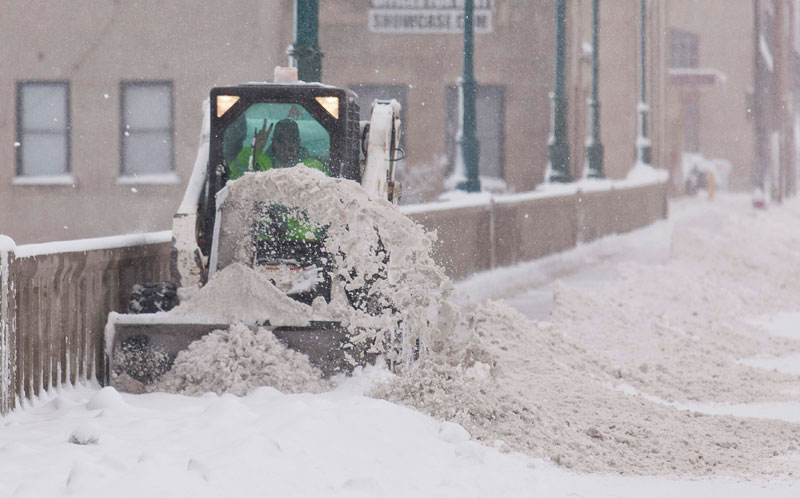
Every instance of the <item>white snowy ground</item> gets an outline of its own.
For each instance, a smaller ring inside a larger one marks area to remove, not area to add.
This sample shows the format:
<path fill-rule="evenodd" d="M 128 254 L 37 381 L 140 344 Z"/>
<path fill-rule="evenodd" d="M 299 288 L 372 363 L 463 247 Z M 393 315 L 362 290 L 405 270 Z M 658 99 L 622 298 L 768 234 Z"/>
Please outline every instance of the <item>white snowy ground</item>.
<path fill-rule="evenodd" d="M 491 497 L 500 496 L 595 497 L 703 497 L 712 495 L 731 497 L 800 497 L 800 480 L 737 478 L 626 477 L 576 473 L 527 456 L 505 453 L 470 440 L 469 434 L 457 424 L 439 422 L 416 411 L 363 396 L 370 383 L 389 374 L 374 368 L 343 382 L 332 393 L 286 395 L 266 386 L 244 397 L 208 395 L 197 398 L 166 394 L 128 395 L 90 385 L 63 387 L 0 419 L 0 497 L 95 496 L 99 497 L 186 496 L 383 496 Z M 670 259 L 674 226 L 713 231 L 734 219 L 739 221 L 753 214 L 745 197 L 727 197 L 710 205 L 702 199 L 674 203 L 670 220 L 632 234 L 610 237 L 543 260 L 484 274 L 458 285 L 460 305 L 501 297 L 532 319 L 547 320 L 552 302 L 554 278 L 589 293 L 615 276 L 618 264 L 632 260 L 644 265 L 662 263 Z M 673 403 L 676 407 L 711 412 L 718 409 L 735 415 L 800 420 L 800 402 L 733 404 Z M 783 338 L 800 339 L 800 302 L 795 309 L 753 318 L 763 329 Z M 798 359 L 773 354 L 743 360 L 754 366 L 798 374 Z M 771 207 L 764 217 L 789 207 Z M 776 230 L 776 226 L 763 222 L 764 230 Z M 793 212 L 800 212 L 800 204 L 792 202 Z M 798 230 L 800 222 L 785 228 Z M 731 287 L 719 292 L 736 293 Z"/>

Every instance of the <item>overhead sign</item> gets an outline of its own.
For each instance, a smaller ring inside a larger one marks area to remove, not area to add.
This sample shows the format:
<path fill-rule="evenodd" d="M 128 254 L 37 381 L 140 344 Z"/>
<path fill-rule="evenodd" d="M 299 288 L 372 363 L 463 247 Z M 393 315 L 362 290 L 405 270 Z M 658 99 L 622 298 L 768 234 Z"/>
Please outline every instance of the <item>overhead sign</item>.
<path fill-rule="evenodd" d="M 463 32 L 464 18 L 464 0 L 370 0 L 369 19 L 369 30 L 378 33 L 411 34 L 458 34 Z M 488 33 L 493 30 L 492 22 L 495 0 L 474 0 L 474 11 L 473 28 L 476 34 Z"/>

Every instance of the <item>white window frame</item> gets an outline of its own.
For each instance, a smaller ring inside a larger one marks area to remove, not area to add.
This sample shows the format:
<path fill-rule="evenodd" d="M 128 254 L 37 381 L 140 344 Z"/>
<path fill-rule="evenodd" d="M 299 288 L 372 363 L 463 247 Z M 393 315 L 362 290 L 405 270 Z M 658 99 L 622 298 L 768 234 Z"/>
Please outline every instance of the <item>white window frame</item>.
<path fill-rule="evenodd" d="M 120 173 L 117 184 L 171 184 L 180 183 L 175 171 L 175 128 L 174 95 L 174 84 L 172 80 L 122 80 L 120 84 L 120 145 L 119 149 L 120 157 Z M 128 89 L 143 87 L 166 87 L 169 94 L 168 125 L 164 127 L 152 128 L 131 128 L 126 121 L 126 94 Z M 128 171 L 126 167 L 126 140 L 131 134 L 162 134 L 169 140 L 169 155 L 167 167 L 162 171 L 144 174 Z"/>
<path fill-rule="evenodd" d="M 16 84 L 16 139 L 15 144 L 16 154 L 16 174 L 12 181 L 12 185 L 74 185 L 75 179 L 71 173 L 71 100 L 70 83 L 66 80 L 19 80 Z M 24 102 L 24 89 L 36 86 L 56 86 L 64 88 L 64 117 L 63 130 L 59 131 L 32 128 L 26 125 L 23 112 Z M 33 174 L 26 172 L 24 154 L 25 135 L 29 133 L 40 134 L 64 135 L 65 141 L 63 154 L 65 158 L 64 171 L 41 174 Z"/>

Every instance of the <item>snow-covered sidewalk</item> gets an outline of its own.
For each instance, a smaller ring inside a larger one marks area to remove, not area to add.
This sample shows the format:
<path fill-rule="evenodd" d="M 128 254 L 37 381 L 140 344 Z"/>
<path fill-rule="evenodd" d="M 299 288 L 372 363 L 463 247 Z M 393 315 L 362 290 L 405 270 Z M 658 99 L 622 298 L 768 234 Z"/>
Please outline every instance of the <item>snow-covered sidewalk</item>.
<path fill-rule="evenodd" d="M 402 403 L 461 423 L 444 422 L 408 408 L 364 395 L 373 384 L 389 378 L 388 372 L 372 367 L 323 394 L 283 394 L 267 386 L 242 397 L 210 394 L 198 397 L 163 394 L 128 395 L 90 385 L 61 388 L 0 419 L 0 497 L 97 496 L 399 496 L 701 497 L 709 495 L 791 497 L 800 495 L 798 440 L 800 436 L 800 380 L 794 359 L 800 352 L 800 203 L 795 201 L 763 212 L 753 211 L 746 196 L 730 196 L 712 203 L 699 199 L 674 202 L 670 220 L 632 234 L 607 238 L 546 259 L 480 275 L 458 286 L 458 302 L 470 320 L 464 327 L 476 333 L 492 371 L 471 368 L 470 376 L 448 384 L 432 374 L 416 381 L 431 383 L 400 398 Z M 398 388 L 384 392 L 390 398 L 404 391 Z M 492 386 L 492 392 L 469 388 Z"/>
<path fill-rule="evenodd" d="M 285 395 L 266 387 L 244 397 L 209 395 L 197 398 L 166 394 L 122 395 L 87 385 L 57 391 L 0 421 L 0 497 L 106 497 L 179 496 L 204 497 L 273 495 L 287 497 L 330 496 L 520 497 L 527 496 L 570 497 L 704 497 L 713 494 L 729 497 L 796 497 L 800 483 L 786 480 L 686 479 L 655 477 L 620 477 L 598 474 L 578 474 L 523 455 L 504 453 L 473 441 L 459 425 L 438 422 L 413 410 L 363 396 L 351 385 L 330 393 Z"/>

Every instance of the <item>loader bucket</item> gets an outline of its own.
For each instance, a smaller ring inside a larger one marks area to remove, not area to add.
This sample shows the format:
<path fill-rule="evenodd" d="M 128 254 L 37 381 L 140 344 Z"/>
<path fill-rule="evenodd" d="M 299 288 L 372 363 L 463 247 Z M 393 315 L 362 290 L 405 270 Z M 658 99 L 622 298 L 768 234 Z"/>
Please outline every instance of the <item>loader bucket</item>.
<path fill-rule="evenodd" d="M 148 385 L 157 382 L 162 375 L 170 370 L 180 352 L 187 349 L 191 343 L 216 330 L 227 330 L 232 324 L 202 317 L 155 314 L 128 314 L 110 313 L 105 329 L 106 385 L 114 386 L 117 390 L 129 392 L 145 392 Z M 349 343 L 347 331 L 337 322 L 310 322 L 308 326 L 272 326 L 268 322 L 245 324 L 252 328 L 263 328 L 269 330 L 287 347 L 308 356 L 310 362 L 326 376 L 353 371 L 352 357 L 346 351 L 354 352 Z M 359 363 L 374 362 L 374 357 L 362 352 Z"/>

